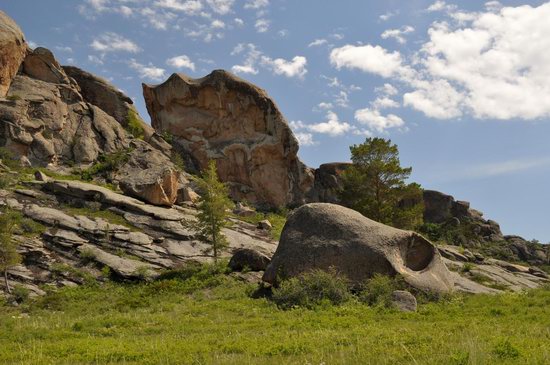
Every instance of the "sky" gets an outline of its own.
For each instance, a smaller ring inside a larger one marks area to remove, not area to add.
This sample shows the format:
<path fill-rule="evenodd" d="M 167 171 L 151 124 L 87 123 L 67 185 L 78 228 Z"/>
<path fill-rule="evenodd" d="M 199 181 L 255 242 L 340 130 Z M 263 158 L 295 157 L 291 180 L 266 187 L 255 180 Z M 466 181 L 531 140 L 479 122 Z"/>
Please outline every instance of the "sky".
<path fill-rule="evenodd" d="M 369 136 L 387 137 L 399 146 L 402 165 L 414 168 L 411 178 L 425 188 L 438 190 L 470 202 L 472 207 L 483 212 L 485 217 L 500 222 L 503 233 L 550 242 L 550 142 L 550 1 L 529 1 L 351 0 L 76 0 L 0 0 L 0 8 L 17 21 L 31 47 L 42 46 L 51 49 L 62 64 L 72 64 L 107 79 L 131 97 L 145 120 L 149 120 L 141 92 L 141 83 L 159 84 L 176 71 L 200 78 L 215 69 L 229 70 L 265 89 L 276 102 L 300 141 L 299 157 L 309 166 L 316 167 L 325 162 L 350 161 L 349 145 L 362 143 Z"/>

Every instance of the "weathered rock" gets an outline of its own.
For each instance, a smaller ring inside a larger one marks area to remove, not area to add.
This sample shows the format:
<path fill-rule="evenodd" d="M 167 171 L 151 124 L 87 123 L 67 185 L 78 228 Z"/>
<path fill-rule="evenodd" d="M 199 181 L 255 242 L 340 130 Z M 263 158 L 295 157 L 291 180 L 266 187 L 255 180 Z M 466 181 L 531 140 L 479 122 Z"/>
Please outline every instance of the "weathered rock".
<path fill-rule="evenodd" d="M 0 102 L 0 145 L 4 145 L 18 156 L 26 156 L 33 165 L 44 166 L 51 164 L 88 164 L 96 160 L 100 153 L 107 154 L 127 147 L 127 135 L 122 126 L 99 108 L 84 102 L 77 89 L 71 85 L 45 82 L 22 75 L 17 75 L 10 86 L 9 95 L 18 95 L 20 100 L 13 102 Z"/>
<path fill-rule="evenodd" d="M 406 312 L 416 312 L 417 308 L 417 301 L 415 297 L 410 292 L 402 290 L 397 290 L 392 293 L 391 297 L 392 303 L 399 311 Z"/>
<path fill-rule="evenodd" d="M 16 23 L 8 16 L 4 12 L 0 10 L 0 97 L 5 97 L 12 81 L 27 53 L 27 45 L 25 41 L 23 33 Z"/>
<path fill-rule="evenodd" d="M 312 173 L 297 157 L 298 143 L 287 123 L 275 104 L 263 90 L 225 71 L 218 70 L 201 79 L 193 79 L 181 74 L 174 74 L 163 84 L 155 86 L 143 85 L 145 101 L 155 129 L 172 134 L 176 144 L 180 146 L 188 158 L 185 165 L 189 167 L 194 164 L 200 169 L 204 169 L 210 160 L 215 160 L 221 180 L 230 184 L 232 198 L 236 200 L 246 200 L 254 204 L 276 207 L 304 203 L 305 193 L 312 187 L 313 181 Z"/>
<path fill-rule="evenodd" d="M 69 77 L 73 78 L 80 88 L 83 98 L 88 102 L 100 108 L 113 118 L 125 128 L 128 128 L 129 123 L 137 124 L 143 131 L 143 139 L 154 147 L 166 154 L 170 154 L 171 146 L 158 135 L 153 128 L 143 121 L 133 104 L 133 100 L 106 80 L 74 66 L 63 66 L 63 69 Z"/>
<path fill-rule="evenodd" d="M 366 279 L 376 274 L 394 275 L 401 274 L 406 282 L 420 289 L 444 292 L 452 290 L 453 284 L 450 274 L 433 244 L 414 232 L 400 230 L 373 221 L 352 210 L 334 204 L 315 203 L 302 206 L 291 214 L 283 230 L 279 245 L 263 277 L 263 281 L 276 284 L 277 276 L 292 277 L 313 269 L 327 270 L 331 267 L 348 278 L 352 284 L 359 285 Z"/>
<path fill-rule="evenodd" d="M 341 174 L 353 164 L 350 163 L 328 163 L 320 165 L 318 169 L 315 170 L 314 176 L 314 186 L 309 195 L 308 200 L 312 202 L 339 203 L 340 200 L 338 196 L 338 192 L 343 186 L 341 178 Z"/>
<path fill-rule="evenodd" d="M 234 252 L 229 263 L 229 267 L 234 271 L 241 271 L 246 268 L 251 271 L 264 271 L 271 260 L 265 255 L 257 251 L 250 249 L 239 249 Z"/>
<path fill-rule="evenodd" d="M 128 195 L 141 199 L 150 204 L 165 206 L 172 206 L 177 200 L 180 181 L 180 174 L 169 159 L 158 150 L 141 141 L 136 141 L 132 143 L 133 151 L 130 153 L 129 160 L 118 170 L 117 175 L 122 191 Z"/>
<path fill-rule="evenodd" d="M 255 210 L 242 204 L 243 203 L 238 202 L 233 210 L 233 213 L 241 217 L 248 217 L 253 216 L 257 213 L 256 212 Z"/>
<path fill-rule="evenodd" d="M 269 220 L 263 220 L 258 223 L 257 228 L 263 230 L 271 230 L 274 228 Z"/>
<path fill-rule="evenodd" d="M 436 191 L 430 190 L 424 190 L 423 194 L 424 198 L 424 221 L 431 223 L 443 223 L 453 216 L 451 212 L 453 206 L 454 200 L 452 196 Z"/>
<path fill-rule="evenodd" d="M 59 84 L 68 84 L 71 82 L 50 50 L 42 47 L 38 47 L 27 55 L 23 62 L 23 69 L 24 73 L 32 78 L 50 83 Z"/>

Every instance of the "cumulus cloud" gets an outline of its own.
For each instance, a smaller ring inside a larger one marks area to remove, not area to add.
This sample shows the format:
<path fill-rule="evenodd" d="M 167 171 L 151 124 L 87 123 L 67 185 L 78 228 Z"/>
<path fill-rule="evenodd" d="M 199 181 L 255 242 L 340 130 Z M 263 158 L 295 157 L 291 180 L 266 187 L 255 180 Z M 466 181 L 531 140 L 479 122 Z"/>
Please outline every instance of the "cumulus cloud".
<path fill-rule="evenodd" d="M 408 33 L 414 32 L 415 29 L 411 26 L 405 26 L 399 29 L 389 29 L 385 31 L 381 34 L 382 39 L 394 38 L 397 42 L 401 44 L 405 44 L 406 40 L 405 35 L 410 34 Z"/>
<path fill-rule="evenodd" d="M 186 68 L 195 71 L 195 65 L 188 56 L 184 55 L 179 55 L 181 56 L 176 56 L 171 58 L 166 61 L 167 65 L 171 66 L 175 68 L 180 69 Z"/>
<path fill-rule="evenodd" d="M 362 71 L 373 73 L 385 77 L 389 77 L 398 73 L 402 66 L 402 59 L 399 52 L 390 52 L 380 46 L 364 45 L 360 46 L 350 45 L 346 45 L 342 47 L 333 49 L 330 54 L 330 63 L 338 69 L 346 68 L 351 69 L 358 69 Z"/>
<path fill-rule="evenodd" d="M 243 63 L 232 67 L 232 71 L 236 73 L 240 73 L 257 74 L 259 66 L 269 69 L 276 75 L 282 75 L 291 78 L 295 77 L 299 78 L 303 78 L 307 72 L 307 59 L 302 56 L 296 56 L 291 60 L 287 60 L 280 58 L 272 59 L 271 57 L 264 55 L 253 43 L 246 44 L 239 44 L 232 50 L 231 55 L 234 56 L 244 54 L 245 56 Z"/>
<path fill-rule="evenodd" d="M 461 10 L 442 1 L 437 1 L 426 10 L 433 11 L 445 11 L 450 20 L 433 22 L 428 31 L 428 40 L 407 60 L 397 52 L 391 52 L 379 46 L 365 45 L 347 45 L 332 50 L 330 57 L 331 64 L 338 69 L 356 69 L 381 76 L 401 84 L 404 105 L 422 112 L 431 118 L 450 119 L 470 115 L 478 119 L 516 119 L 531 120 L 550 116 L 550 36 L 550 2 L 536 7 L 527 5 L 515 7 L 502 7 L 499 2 L 491 1 L 486 4 L 487 11 L 474 13 Z M 379 108 L 382 101 L 377 101 Z"/>
<path fill-rule="evenodd" d="M 176 11 L 180 11 L 190 15 L 194 15 L 199 13 L 203 9 L 203 5 L 201 1 L 197 0 L 157 0 L 154 4 L 158 7 L 164 8 Z"/>
<path fill-rule="evenodd" d="M 160 81 L 165 78 L 165 70 L 161 68 L 155 66 L 150 63 L 147 65 L 142 64 L 138 62 L 134 59 L 132 59 L 127 63 L 132 69 L 136 70 L 141 78 L 148 79 L 155 81 Z"/>
<path fill-rule="evenodd" d="M 270 26 L 270 21 L 267 19 L 262 18 L 256 20 L 255 25 L 256 30 L 260 33 L 264 33 L 268 31 Z"/>
<path fill-rule="evenodd" d="M 360 109 L 355 112 L 355 119 L 359 122 L 366 125 L 371 129 L 381 132 L 387 129 L 391 128 L 400 127 L 404 126 L 404 121 L 399 117 L 393 114 L 383 115 L 378 110 L 374 109 L 364 108 L 365 109 Z"/>
<path fill-rule="evenodd" d="M 303 78 L 307 72 L 306 66 L 307 64 L 307 59 L 302 56 L 295 56 L 291 61 L 280 58 L 272 59 L 263 55 L 261 62 L 273 71 L 277 75 L 283 75 L 290 78 L 296 77 Z"/>
<path fill-rule="evenodd" d="M 222 15 L 230 13 L 232 11 L 232 7 L 234 3 L 234 0 L 206 0 L 206 1 L 212 10 L 217 13 Z"/>
<path fill-rule="evenodd" d="M 311 133 L 298 132 L 294 134 L 296 138 L 297 139 L 300 146 L 310 146 L 315 145 L 318 143 L 314 141 L 313 136 Z"/>
<path fill-rule="evenodd" d="M 324 122 L 314 124 L 310 124 L 306 126 L 307 129 L 313 132 L 324 134 L 327 134 L 331 136 L 339 136 L 353 129 L 349 123 L 340 121 L 338 115 L 332 111 L 328 111 L 326 116 L 327 120 Z"/>
<path fill-rule="evenodd" d="M 399 13 L 397 12 L 387 12 L 387 13 L 380 15 L 379 18 L 382 21 L 386 21 L 395 16 Z"/>
<path fill-rule="evenodd" d="M 107 32 L 94 39 L 90 45 L 94 50 L 99 51 L 104 53 L 109 52 L 124 52 L 137 53 L 141 51 L 141 48 L 135 43 L 114 32 Z"/>

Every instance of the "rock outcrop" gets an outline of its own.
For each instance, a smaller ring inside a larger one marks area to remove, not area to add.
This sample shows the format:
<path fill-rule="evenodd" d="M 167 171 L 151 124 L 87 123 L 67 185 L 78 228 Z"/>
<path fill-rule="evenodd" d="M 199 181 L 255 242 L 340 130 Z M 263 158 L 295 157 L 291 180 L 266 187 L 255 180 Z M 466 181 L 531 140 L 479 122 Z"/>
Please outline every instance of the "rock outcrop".
<path fill-rule="evenodd" d="M 298 143 L 287 123 L 275 104 L 263 90 L 225 71 L 217 70 L 202 79 L 193 79 L 181 74 L 173 74 L 165 83 L 155 86 L 143 85 L 145 101 L 155 129 L 172 135 L 186 157 L 186 166 L 190 167 L 194 164 L 197 169 L 205 169 L 209 160 L 215 160 L 221 180 L 230 184 L 232 198 L 236 200 L 246 200 L 254 204 L 275 207 L 302 204 L 313 183 L 312 173 L 297 157 Z"/>
<path fill-rule="evenodd" d="M 24 59 L 27 52 L 27 45 L 25 41 L 23 33 L 16 23 L 2 11 L 0 9 L 0 97 L 5 97 L 13 79 L 20 67 L 20 66 Z"/>
<path fill-rule="evenodd" d="M 130 152 L 128 161 L 118 170 L 116 178 L 123 192 L 130 196 L 138 198 L 155 205 L 171 206 L 175 203 L 178 196 L 178 191 L 180 187 L 181 175 L 166 156 L 158 150 L 143 141 L 135 141 L 131 143 L 132 152 Z"/>
<path fill-rule="evenodd" d="M 415 232 L 399 230 L 373 221 L 350 209 L 337 205 L 322 203 L 306 204 L 293 212 L 284 227 L 279 245 L 262 279 L 269 283 L 276 284 L 278 277 L 292 277 L 313 269 L 327 270 L 332 268 L 349 279 L 352 284 L 359 285 L 375 274 L 394 275 L 399 274 L 412 286 L 425 290 L 444 292 L 452 290 L 454 285 L 450 275 L 434 245 Z"/>
<path fill-rule="evenodd" d="M 334 163 L 328 163 L 320 165 L 319 168 L 315 169 L 314 176 L 314 187 L 310 192 L 308 198 L 309 202 L 320 202 L 338 204 L 339 200 L 338 193 L 343 187 L 342 181 L 340 177 L 343 172 L 353 164 L 341 162 L 341 163 L 336 162 Z"/>
<path fill-rule="evenodd" d="M 106 80 L 74 66 L 63 66 L 63 69 L 68 76 L 74 79 L 80 88 L 81 94 L 86 101 L 98 107 L 111 116 L 126 129 L 130 127 L 138 129 L 142 131 L 144 140 L 168 155 L 172 147 L 158 135 L 153 128 L 143 121 L 133 104 L 132 98 L 130 98 Z"/>

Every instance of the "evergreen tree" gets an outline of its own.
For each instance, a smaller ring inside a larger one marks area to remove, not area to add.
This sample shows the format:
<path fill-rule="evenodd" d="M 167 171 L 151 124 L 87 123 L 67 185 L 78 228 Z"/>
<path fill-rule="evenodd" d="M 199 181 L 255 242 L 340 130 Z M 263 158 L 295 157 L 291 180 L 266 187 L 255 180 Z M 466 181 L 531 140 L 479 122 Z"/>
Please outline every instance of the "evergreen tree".
<path fill-rule="evenodd" d="M 217 172 L 215 161 L 210 161 L 207 169 L 202 173 L 203 177 L 196 180 L 201 194 L 198 205 L 199 214 L 198 212 L 196 227 L 207 243 L 211 245 L 214 258 L 217 261 L 221 249 L 227 246 L 227 239 L 220 230 L 228 225 L 227 219 L 228 213 L 228 209 L 232 208 L 232 203 L 228 196 L 229 193 L 226 185 L 220 181 Z"/>
<path fill-rule="evenodd" d="M 352 165 L 342 174 L 343 186 L 340 196 L 342 203 L 370 218 L 379 222 L 401 228 L 411 229 L 422 223 L 423 206 L 422 201 L 422 190 L 417 183 L 406 184 L 405 180 L 409 177 L 412 171 L 411 167 L 401 167 L 399 157 L 398 147 L 390 141 L 382 138 L 367 138 L 363 144 L 350 146 Z"/>
<path fill-rule="evenodd" d="M 13 211 L 8 208 L 5 208 L 0 216 L 0 270 L 3 274 L 5 282 L 6 291 L 11 294 L 11 289 L 9 285 L 7 272 L 12 267 L 20 263 L 22 259 L 16 250 L 16 245 L 13 240 L 13 233 L 21 217 L 19 213 Z"/>

